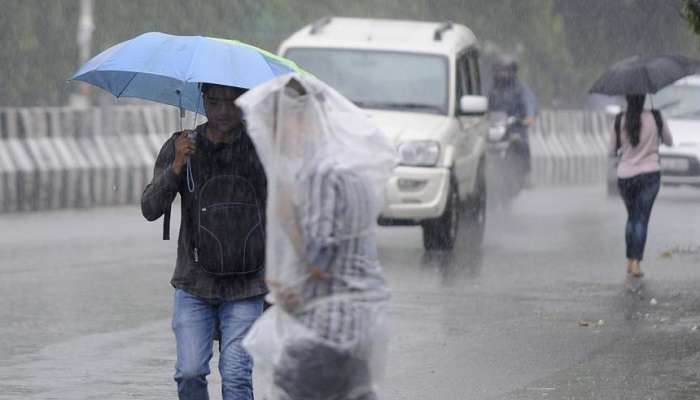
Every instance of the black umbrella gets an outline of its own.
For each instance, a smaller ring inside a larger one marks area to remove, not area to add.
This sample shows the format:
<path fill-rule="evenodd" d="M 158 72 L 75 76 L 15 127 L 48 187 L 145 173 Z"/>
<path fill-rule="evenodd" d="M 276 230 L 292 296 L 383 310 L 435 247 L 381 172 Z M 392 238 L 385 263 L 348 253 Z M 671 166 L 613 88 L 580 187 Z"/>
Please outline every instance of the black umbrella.
<path fill-rule="evenodd" d="M 679 55 L 661 55 L 642 58 L 637 56 L 625 59 L 616 63 L 593 84 L 588 92 L 612 95 L 643 94 L 653 93 L 679 79 L 697 72 L 700 67 L 700 61 Z"/>

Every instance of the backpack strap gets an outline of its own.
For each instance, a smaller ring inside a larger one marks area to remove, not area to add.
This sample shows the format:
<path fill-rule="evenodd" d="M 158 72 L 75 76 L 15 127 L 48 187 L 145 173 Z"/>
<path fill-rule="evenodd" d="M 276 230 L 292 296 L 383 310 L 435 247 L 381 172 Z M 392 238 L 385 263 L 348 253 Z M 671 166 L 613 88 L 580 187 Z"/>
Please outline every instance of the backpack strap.
<path fill-rule="evenodd" d="M 163 219 L 163 240 L 170 240 L 170 220 L 171 210 L 172 204 L 168 204 L 167 208 L 164 210 Z M 171 137 L 172 140 L 174 140 L 179 136 L 179 132 L 175 132 Z"/>
<path fill-rule="evenodd" d="M 170 240 L 170 221 L 171 207 L 170 204 L 164 212 L 163 225 L 163 240 Z"/>
<path fill-rule="evenodd" d="M 662 117 L 660 111 L 656 109 L 652 109 L 651 111 L 655 121 L 657 129 L 658 136 L 660 142 L 663 142 L 663 122 Z"/>
<path fill-rule="evenodd" d="M 657 132 L 660 142 L 663 142 L 663 122 L 661 114 L 659 110 L 655 109 L 651 109 L 651 112 L 654 118 L 657 129 Z M 624 112 L 621 112 L 616 115 L 614 122 L 614 129 L 616 136 L 616 152 L 620 147 L 620 132 L 621 118 Z"/>
<path fill-rule="evenodd" d="M 615 153 L 617 153 L 617 151 L 620 147 L 621 146 L 620 141 L 621 117 L 622 119 L 623 112 L 619 112 L 615 117 L 614 124 L 614 129 L 616 136 L 616 142 Z"/>

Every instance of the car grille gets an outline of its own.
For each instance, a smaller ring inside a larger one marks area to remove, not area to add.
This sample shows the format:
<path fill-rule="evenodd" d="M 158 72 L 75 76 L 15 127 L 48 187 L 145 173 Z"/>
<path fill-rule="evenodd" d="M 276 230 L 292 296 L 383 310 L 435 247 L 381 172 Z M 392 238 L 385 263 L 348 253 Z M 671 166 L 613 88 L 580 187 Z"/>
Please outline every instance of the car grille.
<path fill-rule="evenodd" d="M 675 156 L 663 155 L 661 158 L 661 162 L 662 174 L 666 176 L 675 176 L 679 177 L 696 176 L 700 176 L 700 163 L 697 158 L 684 156 Z"/>

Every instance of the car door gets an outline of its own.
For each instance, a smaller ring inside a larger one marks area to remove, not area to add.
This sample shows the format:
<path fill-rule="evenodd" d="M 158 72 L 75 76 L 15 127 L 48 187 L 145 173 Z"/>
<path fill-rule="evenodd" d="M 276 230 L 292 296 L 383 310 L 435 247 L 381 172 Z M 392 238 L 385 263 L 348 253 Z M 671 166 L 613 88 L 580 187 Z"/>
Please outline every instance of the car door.
<path fill-rule="evenodd" d="M 464 95 L 483 95 L 481 86 L 478 56 L 478 52 L 474 49 L 468 49 L 457 58 L 457 87 L 455 107 L 455 114 L 460 132 L 459 149 L 455 164 L 456 174 L 460 182 L 460 195 L 464 196 L 472 192 L 480 160 L 485 151 L 487 128 L 488 128 L 486 115 L 465 115 L 460 112 L 459 99 Z"/>

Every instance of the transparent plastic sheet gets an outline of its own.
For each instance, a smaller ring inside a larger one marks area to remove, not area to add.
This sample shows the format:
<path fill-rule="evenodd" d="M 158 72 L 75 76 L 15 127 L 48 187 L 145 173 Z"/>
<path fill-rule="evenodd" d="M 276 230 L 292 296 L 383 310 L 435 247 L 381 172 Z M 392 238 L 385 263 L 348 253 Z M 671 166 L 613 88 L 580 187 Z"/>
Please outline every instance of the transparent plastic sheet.
<path fill-rule="evenodd" d="M 250 91 L 237 100 L 243 110 L 249 134 L 254 142 L 268 177 L 266 276 L 270 289 L 269 299 L 274 303 L 254 325 L 243 342 L 270 392 L 269 399 L 300 400 L 375 400 L 374 387 L 381 377 L 386 337 L 384 316 L 389 294 L 377 257 L 374 235 L 376 220 L 383 203 L 384 185 L 397 161 L 394 147 L 362 111 L 331 88 L 315 78 L 291 74 L 271 81 Z"/>

